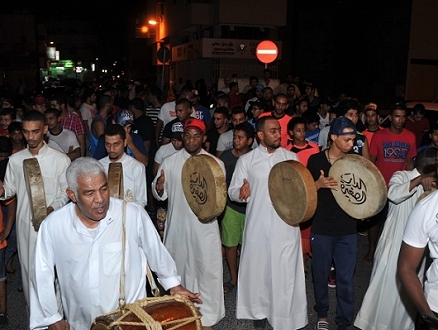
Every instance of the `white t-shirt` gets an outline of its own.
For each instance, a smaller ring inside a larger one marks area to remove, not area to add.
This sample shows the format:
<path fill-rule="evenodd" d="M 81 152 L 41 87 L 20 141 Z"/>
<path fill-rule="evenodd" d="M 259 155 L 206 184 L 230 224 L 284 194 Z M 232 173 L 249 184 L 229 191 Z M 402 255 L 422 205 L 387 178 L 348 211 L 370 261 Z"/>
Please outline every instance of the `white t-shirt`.
<path fill-rule="evenodd" d="M 161 164 L 164 159 L 169 156 L 173 154 L 178 151 L 174 148 L 174 147 L 172 143 L 168 143 L 168 144 L 161 146 L 157 151 L 155 155 L 154 162 L 158 163 L 156 164 Z"/>
<path fill-rule="evenodd" d="M 57 150 L 66 154 L 70 151 L 70 147 L 72 147 L 71 151 L 75 150 L 75 149 L 80 147 L 76 135 L 71 131 L 67 129 L 63 129 L 58 135 L 54 135 L 49 132 L 47 134 L 48 140 L 49 138 L 48 145 L 51 147 Z"/>
<path fill-rule="evenodd" d="M 94 115 L 95 111 L 96 113 L 96 108 L 94 104 L 93 105 L 89 105 L 86 103 L 82 103 L 82 104 L 79 110 L 81 114 L 83 121 L 87 121 L 89 128 L 90 133 L 91 131 L 91 125 Z"/>
<path fill-rule="evenodd" d="M 434 312 L 438 312 L 438 213 L 436 207 L 438 200 L 438 193 L 433 193 L 419 202 L 419 203 L 413 210 L 410 215 L 404 232 L 403 239 L 404 242 L 409 245 L 416 248 L 423 248 L 428 245 L 431 257 L 433 261 L 426 273 L 426 280 L 424 284 L 424 290 L 427 301 L 430 307 Z"/>
<path fill-rule="evenodd" d="M 163 121 L 163 127 L 168 123 L 174 119 L 176 118 L 176 109 L 175 111 L 176 102 L 174 101 L 173 101 L 163 104 L 158 115 L 158 118 Z M 197 118 L 196 117 L 196 112 L 193 108 L 192 110 L 191 117 Z"/>

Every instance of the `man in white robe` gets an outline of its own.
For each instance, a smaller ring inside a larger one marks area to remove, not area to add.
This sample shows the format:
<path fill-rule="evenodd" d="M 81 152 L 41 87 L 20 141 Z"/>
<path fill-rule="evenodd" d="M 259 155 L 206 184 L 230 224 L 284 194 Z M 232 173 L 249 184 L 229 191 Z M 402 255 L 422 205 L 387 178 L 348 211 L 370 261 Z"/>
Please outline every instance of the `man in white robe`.
<path fill-rule="evenodd" d="M 238 278 L 237 308 L 236 313 L 238 319 L 255 319 L 254 325 L 256 329 L 264 329 L 265 323 L 263 319 L 267 318 L 272 327 L 277 330 L 287 330 L 303 328 L 307 323 L 307 304 L 300 232 L 299 226 L 291 226 L 285 223 L 278 215 L 272 205 L 267 187 L 270 170 L 275 164 L 287 160 L 298 160 L 296 154 L 280 147 L 281 136 L 279 123 L 275 118 L 268 116 L 257 120 L 257 135 L 260 140 L 260 145 L 251 152 L 241 156 L 238 161 L 228 191 L 231 200 L 239 202 L 248 202 Z"/>
<path fill-rule="evenodd" d="M 156 272 L 161 285 L 172 294 L 182 294 L 201 304 L 198 294 L 194 294 L 184 289 L 180 284 L 180 278 L 177 274 L 175 264 L 163 245 L 148 215 L 143 208 L 136 203 L 127 203 L 126 208 L 125 226 L 123 231 L 123 200 L 110 198 L 107 179 L 104 168 L 97 160 L 90 158 L 78 158 L 68 167 L 66 175 L 68 182 L 67 193 L 72 202 L 49 216 L 43 223 L 39 232 L 32 265 L 30 298 L 31 302 L 30 329 L 46 328 L 78 330 L 89 329 L 95 317 L 105 313 L 111 312 L 117 308 L 119 298 L 123 292 L 127 303 L 132 303 L 139 299 L 146 297 L 146 264 L 150 265 L 151 269 Z M 59 314 L 53 283 L 56 270 L 59 282 L 64 315 Z M 121 264 L 123 253 L 125 258 L 125 282 L 121 284 Z M 127 245 L 123 251 L 123 240 Z"/>
<path fill-rule="evenodd" d="M 191 209 L 184 195 L 181 180 L 182 167 L 187 160 L 194 155 L 202 154 L 210 156 L 217 161 L 225 175 L 224 163 L 201 148 L 206 138 L 206 128 L 203 121 L 191 118 L 185 122 L 183 136 L 184 148 L 164 159 L 152 184 L 152 190 L 154 197 L 161 201 L 168 199 L 168 206 L 167 219 L 164 236 L 164 244 L 176 263 L 178 272 L 182 278 L 181 284 L 191 291 L 200 292 L 204 302 L 200 307 L 203 329 L 209 329 L 223 318 L 225 314 L 223 291 L 223 269 L 220 234 L 217 221 L 201 222 Z"/>
<path fill-rule="evenodd" d="M 16 223 L 18 252 L 21 266 L 21 273 L 23 285 L 23 290 L 27 306 L 29 306 L 29 273 L 32 254 L 33 254 L 37 237 L 37 233 L 32 225 L 32 214 L 31 210 L 32 206 L 27 190 L 23 172 L 23 160 L 30 158 L 36 158 L 40 166 L 44 188 L 45 197 L 48 214 L 54 210 L 58 209 L 67 203 L 68 199 L 66 192 L 67 184 L 65 176 L 65 171 L 70 163 L 69 159 L 66 155 L 55 150 L 47 145 L 44 141 L 44 134 L 46 134 L 48 129 L 44 115 L 34 110 L 27 112 L 23 119 L 23 127 L 22 131 L 28 145 L 27 148 L 12 155 L 7 166 L 4 183 L 0 185 L 0 195 L 2 200 L 7 199 L 15 195 L 17 196 L 17 202 Z"/>
<path fill-rule="evenodd" d="M 99 161 L 108 173 L 110 163 L 121 163 L 123 170 L 123 186 L 124 196 L 120 196 L 121 200 L 127 196 L 128 189 L 132 194 L 133 201 L 134 201 L 145 207 L 147 203 L 146 176 L 145 171 L 145 167 L 141 162 L 126 154 L 125 149 L 127 145 L 126 133 L 123 127 L 118 124 L 110 124 L 105 127 L 104 140 L 105 138 L 105 147 L 107 154 L 109 155 L 99 160 Z"/>
<path fill-rule="evenodd" d="M 402 289 L 400 281 L 396 275 L 397 271 L 397 261 L 402 241 L 403 233 L 409 216 L 419 197 L 425 190 L 427 191 L 436 186 L 436 174 L 437 148 L 428 148 L 419 154 L 416 159 L 416 168 L 411 171 L 396 171 L 390 180 L 388 193 L 389 205 L 388 215 L 375 252 L 374 263 L 369 285 L 360 309 L 354 323 L 356 327 L 364 330 L 381 329 L 413 329 L 416 315 L 416 309 L 406 294 Z M 423 271 L 419 271 L 419 277 L 422 278 Z"/>

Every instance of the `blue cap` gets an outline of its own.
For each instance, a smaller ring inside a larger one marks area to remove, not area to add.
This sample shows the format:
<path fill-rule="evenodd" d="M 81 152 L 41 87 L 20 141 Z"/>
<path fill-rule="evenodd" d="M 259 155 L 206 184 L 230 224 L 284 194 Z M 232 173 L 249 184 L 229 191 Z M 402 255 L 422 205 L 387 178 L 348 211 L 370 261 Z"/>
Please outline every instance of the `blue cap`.
<path fill-rule="evenodd" d="M 114 116 L 114 121 L 118 124 L 122 126 L 125 126 L 129 124 L 134 124 L 134 116 L 132 112 L 126 109 L 121 109 L 117 111 Z"/>
<path fill-rule="evenodd" d="M 347 118 L 342 116 L 343 117 L 338 117 L 334 119 L 330 126 L 329 134 L 338 135 L 346 135 L 357 134 L 356 126 L 351 120 Z M 353 132 L 349 131 L 350 132 L 343 132 L 344 128 L 349 128 L 353 129 Z"/>

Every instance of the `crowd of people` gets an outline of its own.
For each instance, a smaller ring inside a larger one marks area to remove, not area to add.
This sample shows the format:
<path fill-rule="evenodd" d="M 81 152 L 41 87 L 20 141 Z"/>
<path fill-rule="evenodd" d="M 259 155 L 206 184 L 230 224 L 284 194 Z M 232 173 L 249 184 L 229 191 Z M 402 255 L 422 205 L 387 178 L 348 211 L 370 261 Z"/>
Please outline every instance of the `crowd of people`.
<path fill-rule="evenodd" d="M 239 86 L 236 77 L 226 77 L 216 92 L 209 92 L 203 80 L 178 85 L 168 99 L 156 85 L 123 84 L 103 86 L 87 85 L 49 95 L 39 94 L 29 98 L 1 88 L 0 139 L 0 308 L 0 325 L 8 323 L 6 300 L 6 272 L 13 272 L 12 259 L 16 252 L 20 262 L 22 287 L 32 329 L 88 329 L 96 316 L 116 309 L 122 290 L 127 303 L 146 297 L 146 263 L 153 270 L 165 291 L 186 296 L 199 308 L 203 330 L 211 329 L 225 316 L 224 295 L 237 290 L 236 318 L 254 320 L 254 329 L 265 329 L 267 321 L 276 330 L 301 329 L 309 323 L 305 280 L 313 281 L 317 318 L 315 329 L 328 330 L 329 288 L 336 288 L 336 328 L 342 330 L 353 325 L 361 329 L 438 329 L 438 230 L 435 213 L 438 154 L 438 123 L 429 122 L 421 103 L 409 110 L 402 102 L 393 105 L 386 116 L 381 116 L 376 102 L 360 103 L 342 92 L 336 99 L 319 93 L 317 84 L 289 75 L 281 84 L 266 68 L 261 79 L 251 75 L 248 86 Z M 328 175 L 332 165 L 346 154 L 357 154 L 375 164 L 385 180 L 388 196 L 384 209 L 369 219 L 354 219 L 343 210 L 331 192 L 339 188 L 339 182 Z M 309 170 L 317 191 L 316 211 L 313 218 L 294 227 L 283 221 L 275 210 L 268 191 L 269 173 L 273 166 L 287 160 L 298 161 Z M 228 196 L 224 213 L 215 219 L 202 219 L 194 214 L 184 195 L 181 179 L 184 163 L 193 155 L 205 155 L 218 164 L 226 179 Z M 33 228 L 32 198 L 23 173 L 23 160 L 35 157 L 40 165 L 47 215 L 38 231 Z M 357 261 L 358 234 L 368 236 L 368 251 L 361 261 L 373 267 L 370 282 L 361 307 L 355 319 L 353 278 Z M 108 174 L 113 163 L 122 163 L 123 184 L 118 198 L 111 197 Z M 223 258 L 229 268 L 230 280 L 223 282 Z M 121 291 L 119 285 L 122 269 L 125 285 Z"/>

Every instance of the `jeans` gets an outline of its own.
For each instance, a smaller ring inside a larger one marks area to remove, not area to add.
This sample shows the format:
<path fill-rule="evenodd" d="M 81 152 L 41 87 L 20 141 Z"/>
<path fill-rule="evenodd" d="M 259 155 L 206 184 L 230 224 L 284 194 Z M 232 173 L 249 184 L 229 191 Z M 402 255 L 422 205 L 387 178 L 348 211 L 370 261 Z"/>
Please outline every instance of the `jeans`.
<path fill-rule="evenodd" d="M 346 329 L 351 322 L 354 315 L 354 282 L 353 282 L 357 256 L 357 234 L 346 235 L 342 236 L 330 236 L 320 235 L 312 233 L 311 236 L 312 258 L 312 269 L 314 285 L 315 299 L 316 303 L 314 308 L 318 315 L 318 318 L 326 318 L 328 313 L 329 305 L 328 288 L 327 284 L 331 266 L 333 260 L 335 265 L 336 273 L 337 306 L 336 323 L 339 330 Z"/>

